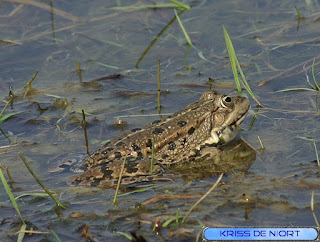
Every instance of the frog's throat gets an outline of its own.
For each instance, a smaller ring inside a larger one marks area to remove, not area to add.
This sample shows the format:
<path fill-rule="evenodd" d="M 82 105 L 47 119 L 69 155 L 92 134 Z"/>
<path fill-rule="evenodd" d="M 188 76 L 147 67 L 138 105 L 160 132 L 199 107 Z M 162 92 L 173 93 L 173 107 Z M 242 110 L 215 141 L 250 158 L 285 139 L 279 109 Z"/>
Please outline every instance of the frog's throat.
<path fill-rule="evenodd" d="M 225 127 L 212 129 L 210 133 L 210 137 L 204 142 L 207 144 L 217 144 L 219 143 L 224 144 L 228 143 L 234 139 L 237 134 L 239 130 L 239 126 L 243 121 L 247 115 L 247 112 L 245 112 L 237 121 Z"/>

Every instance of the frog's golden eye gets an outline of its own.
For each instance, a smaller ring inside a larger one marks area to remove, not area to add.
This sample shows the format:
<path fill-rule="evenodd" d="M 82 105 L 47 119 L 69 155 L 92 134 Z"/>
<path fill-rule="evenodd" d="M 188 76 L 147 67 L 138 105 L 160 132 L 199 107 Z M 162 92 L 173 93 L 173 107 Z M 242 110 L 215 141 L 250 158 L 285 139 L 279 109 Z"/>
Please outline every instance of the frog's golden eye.
<path fill-rule="evenodd" d="M 233 101 L 231 97 L 226 95 L 224 95 L 223 97 L 222 95 L 221 102 L 222 107 L 226 108 L 227 107 L 231 108 L 232 106 L 233 108 Z"/>

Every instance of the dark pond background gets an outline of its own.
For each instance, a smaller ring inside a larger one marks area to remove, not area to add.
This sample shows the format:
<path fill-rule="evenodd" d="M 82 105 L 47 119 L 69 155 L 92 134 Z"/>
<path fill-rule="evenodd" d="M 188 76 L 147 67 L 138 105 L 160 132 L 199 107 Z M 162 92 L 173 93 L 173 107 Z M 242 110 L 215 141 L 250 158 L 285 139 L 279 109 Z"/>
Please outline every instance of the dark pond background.
<path fill-rule="evenodd" d="M 136 68 L 136 64 L 144 51 L 160 32 L 175 16 L 173 8 L 112 9 L 117 6 L 152 4 L 152 1 L 94 1 L 26 1 L 4 1 L 0 2 L 0 93 L 3 108 L 8 100 L 9 85 L 16 96 L 13 106 L 6 109 L 5 114 L 12 112 L 18 113 L 1 124 L 0 149 L 0 165 L 8 168 L 15 183 L 12 190 L 14 195 L 43 192 L 20 159 L 19 152 L 25 155 L 35 172 L 50 190 L 58 193 L 57 198 L 63 203 L 68 205 L 68 209 L 56 209 L 52 199 L 27 196 L 17 199 L 22 214 L 28 222 L 28 228 L 45 233 L 25 237 L 24 241 L 56 241 L 51 230 L 58 234 L 62 241 L 78 240 L 84 226 L 88 225 L 93 240 L 102 241 L 111 238 L 116 241 L 127 240 L 120 232 L 129 233 L 133 231 L 150 241 L 161 240 L 193 240 L 198 236 L 202 226 L 315 226 L 310 206 L 311 194 L 315 192 L 315 212 L 319 217 L 320 185 L 319 172 L 313 140 L 320 141 L 319 131 L 320 123 L 317 91 L 299 91 L 277 92 L 284 89 L 300 87 L 311 88 L 309 82 L 314 85 L 311 70 L 312 61 L 315 57 L 315 76 L 319 81 L 320 5 L 318 1 L 258 1 L 254 0 L 224 1 L 182 1 L 193 8 L 179 15 L 195 47 L 188 50 L 187 42 L 176 20 L 165 30 Z M 173 175 L 171 181 L 154 183 L 154 187 L 144 192 L 118 197 L 118 206 L 112 205 L 114 189 L 71 187 L 65 183 L 74 174 L 70 171 L 50 172 L 63 162 L 70 160 L 79 163 L 86 154 L 84 133 L 81 127 L 82 109 L 87 112 L 89 146 L 91 153 L 108 140 L 124 132 L 113 124 L 120 120 L 127 122 L 124 131 L 140 127 L 158 118 L 157 105 L 157 60 L 161 60 L 161 103 L 163 116 L 170 114 L 197 100 L 204 91 L 209 90 L 209 78 L 214 80 L 212 88 L 222 93 L 236 94 L 232 71 L 228 61 L 222 26 L 226 27 L 234 45 L 239 61 L 253 91 L 264 107 L 258 110 L 255 101 L 251 99 L 251 111 L 242 126 L 241 137 L 258 150 L 256 162 L 245 172 L 231 172 L 224 176 L 220 185 L 192 212 L 184 225 L 172 223 L 157 235 L 152 230 L 152 224 L 156 221 L 163 223 L 177 214 L 184 216 L 193 204 L 212 186 L 218 177 L 184 180 L 180 174 Z M 2 185 L 0 185 L 0 232 L 2 240 L 15 241 L 21 225 L 20 220 Z M 36 71 L 40 70 L 32 84 L 33 89 L 26 93 L 24 87 Z M 122 74 L 119 78 L 89 81 L 112 74 Z M 167 199 L 146 203 L 152 198 L 159 198 L 164 194 L 173 195 Z M 77 66 L 80 61 L 83 81 L 79 81 Z M 298 20 L 295 6 L 305 18 Z M 258 135 L 266 149 L 261 153 Z M 243 194 L 251 200 L 250 204 L 243 203 Z M 250 124 L 255 114 L 256 118 L 250 130 Z M 156 3 L 171 3 L 163 0 Z"/>

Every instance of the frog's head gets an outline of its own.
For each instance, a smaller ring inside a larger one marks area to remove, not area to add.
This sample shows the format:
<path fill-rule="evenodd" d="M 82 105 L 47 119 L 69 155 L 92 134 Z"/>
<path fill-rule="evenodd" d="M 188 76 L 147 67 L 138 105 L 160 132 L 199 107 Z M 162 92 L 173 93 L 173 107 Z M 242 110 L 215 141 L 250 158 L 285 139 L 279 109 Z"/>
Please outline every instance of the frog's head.
<path fill-rule="evenodd" d="M 248 99 L 249 98 L 237 96 L 217 95 L 214 102 L 217 108 L 215 112 L 213 112 L 211 121 L 212 123 L 211 136 L 213 143 L 217 143 L 224 144 L 230 142 L 236 135 L 238 131 L 239 126 L 245 118 L 250 106 L 250 103 Z"/>

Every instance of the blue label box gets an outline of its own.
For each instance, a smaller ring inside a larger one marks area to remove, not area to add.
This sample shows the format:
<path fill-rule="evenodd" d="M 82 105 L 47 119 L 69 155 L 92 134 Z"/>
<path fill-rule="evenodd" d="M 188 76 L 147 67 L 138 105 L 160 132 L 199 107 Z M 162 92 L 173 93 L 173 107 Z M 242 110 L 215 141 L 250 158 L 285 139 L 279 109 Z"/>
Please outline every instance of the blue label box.
<path fill-rule="evenodd" d="M 286 227 L 278 228 L 280 227 L 270 228 L 258 228 L 260 227 L 252 228 L 241 228 L 204 228 L 203 235 L 203 239 L 208 240 L 292 240 L 317 240 L 319 232 L 317 228 L 307 227 Z"/>

